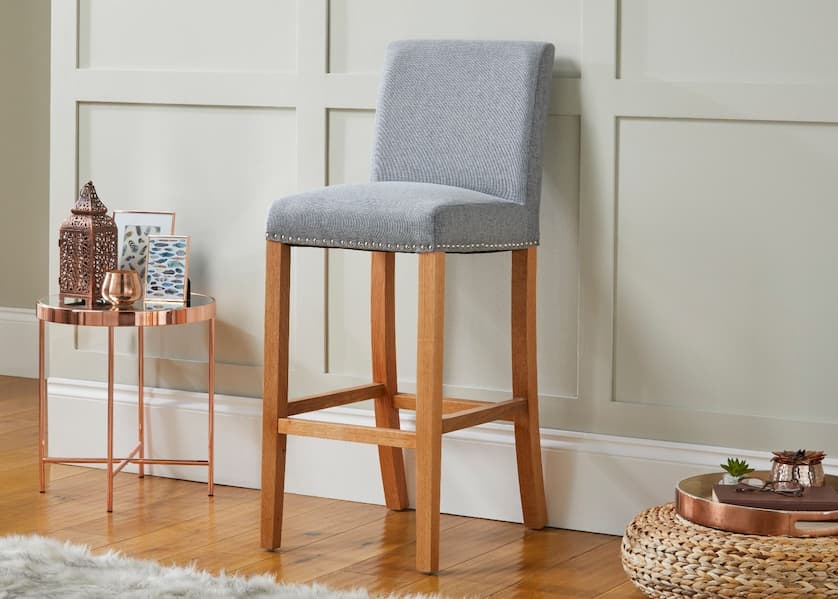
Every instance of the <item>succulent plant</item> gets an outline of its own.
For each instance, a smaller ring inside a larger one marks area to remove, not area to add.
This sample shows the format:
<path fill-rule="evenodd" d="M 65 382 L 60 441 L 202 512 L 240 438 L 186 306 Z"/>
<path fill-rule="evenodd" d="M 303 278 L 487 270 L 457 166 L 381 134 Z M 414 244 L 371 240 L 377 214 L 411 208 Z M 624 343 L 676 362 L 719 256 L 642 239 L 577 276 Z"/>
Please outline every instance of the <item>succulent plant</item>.
<path fill-rule="evenodd" d="M 782 464 L 797 465 L 813 465 L 821 463 L 826 454 L 822 451 L 816 451 L 801 449 L 795 451 L 789 450 L 771 452 L 775 455 L 772 461 Z"/>
<path fill-rule="evenodd" d="M 727 464 L 720 464 L 720 467 L 726 472 L 732 476 L 739 478 L 754 471 L 754 469 L 750 467 L 746 460 L 741 460 L 734 458 L 728 458 Z"/>

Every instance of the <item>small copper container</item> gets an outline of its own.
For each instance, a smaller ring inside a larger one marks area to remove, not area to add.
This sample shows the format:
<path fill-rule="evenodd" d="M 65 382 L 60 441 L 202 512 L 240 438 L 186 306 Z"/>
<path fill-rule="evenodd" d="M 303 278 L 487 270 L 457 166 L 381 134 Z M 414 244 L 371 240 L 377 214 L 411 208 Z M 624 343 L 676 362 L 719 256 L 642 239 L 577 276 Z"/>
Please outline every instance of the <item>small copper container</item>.
<path fill-rule="evenodd" d="M 808 464 L 787 464 L 776 462 L 772 462 L 772 480 L 779 481 L 790 482 L 794 481 L 799 483 L 802 487 L 822 487 L 825 483 L 825 475 L 822 463 Z"/>
<path fill-rule="evenodd" d="M 139 278 L 138 273 L 132 270 L 111 270 L 106 273 L 104 279 L 102 287 L 102 296 L 104 300 L 113 305 L 118 306 L 128 306 L 133 304 L 142 297 L 142 289 Z"/>

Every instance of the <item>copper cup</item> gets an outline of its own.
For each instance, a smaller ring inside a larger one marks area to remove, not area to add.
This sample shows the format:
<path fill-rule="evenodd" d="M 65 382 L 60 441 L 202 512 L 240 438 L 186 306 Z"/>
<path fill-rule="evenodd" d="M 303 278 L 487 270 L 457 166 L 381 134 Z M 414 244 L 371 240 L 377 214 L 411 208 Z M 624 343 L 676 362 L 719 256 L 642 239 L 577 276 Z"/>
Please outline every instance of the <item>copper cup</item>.
<path fill-rule="evenodd" d="M 774 461 L 772 464 L 772 480 L 781 481 L 780 487 L 782 488 L 782 482 L 796 482 L 805 487 L 821 487 L 825 485 L 825 475 L 822 463 L 808 464 L 785 464 Z"/>
<path fill-rule="evenodd" d="M 139 278 L 138 273 L 132 270 L 113 270 L 107 272 L 104 278 L 102 288 L 102 297 L 109 303 L 116 306 L 126 306 L 131 305 L 142 297 L 142 290 Z"/>

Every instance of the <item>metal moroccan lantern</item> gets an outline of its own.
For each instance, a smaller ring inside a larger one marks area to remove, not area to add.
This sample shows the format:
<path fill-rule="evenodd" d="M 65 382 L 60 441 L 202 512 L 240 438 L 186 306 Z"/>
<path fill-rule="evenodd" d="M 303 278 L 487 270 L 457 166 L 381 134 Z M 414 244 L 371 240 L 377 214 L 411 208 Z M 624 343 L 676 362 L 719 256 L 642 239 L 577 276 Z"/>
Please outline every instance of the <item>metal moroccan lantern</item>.
<path fill-rule="evenodd" d="M 71 214 L 61 225 L 59 240 L 59 291 L 62 302 L 66 298 L 78 298 L 90 305 L 101 299 L 101 288 L 106 273 L 117 268 L 117 229 L 112 217 L 108 216 L 106 207 L 99 199 L 92 181 L 88 181 L 82 188 Z"/>

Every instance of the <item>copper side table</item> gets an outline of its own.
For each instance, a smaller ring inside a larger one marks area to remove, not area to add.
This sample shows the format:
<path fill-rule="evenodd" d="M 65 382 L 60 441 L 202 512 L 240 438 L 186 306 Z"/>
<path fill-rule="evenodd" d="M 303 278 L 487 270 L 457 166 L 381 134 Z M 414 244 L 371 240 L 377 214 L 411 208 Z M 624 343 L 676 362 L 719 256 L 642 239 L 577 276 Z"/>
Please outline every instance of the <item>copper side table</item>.
<path fill-rule="evenodd" d="M 45 467 L 47 463 L 82 464 L 107 464 L 107 512 L 113 512 L 113 479 L 128 463 L 137 464 L 139 477 L 143 478 L 145 464 L 206 466 L 208 470 L 208 495 L 212 497 L 214 488 L 213 471 L 214 441 L 215 324 L 216 306 L 214 297 L 193 293 L 189 304 L 140 301 L 126 308 L 118 308 L 108 305 L 89 305 L 82 303 L 66 303 L 57 296 L 42 298 L 36 302 L 36 313 L 39 323 L 39 471 L 40 492 L 45 492 Z M 149 459 L 144 456 L 144 327 L 187 324 L 208 321 L 208 460 Z M 45 326 L 47 322 L 67 325 L 108 327 L 107 424 L 107 457 L 53 457 L 48 455 L 47 440 L 47 394 L 45 372 Z M 114 331 L 115 327 L 136 327 L 138 332 L 138 444 L 125 458 L 113 457 L 114 358 Z"/>

